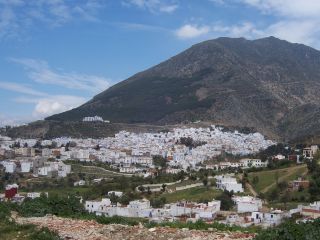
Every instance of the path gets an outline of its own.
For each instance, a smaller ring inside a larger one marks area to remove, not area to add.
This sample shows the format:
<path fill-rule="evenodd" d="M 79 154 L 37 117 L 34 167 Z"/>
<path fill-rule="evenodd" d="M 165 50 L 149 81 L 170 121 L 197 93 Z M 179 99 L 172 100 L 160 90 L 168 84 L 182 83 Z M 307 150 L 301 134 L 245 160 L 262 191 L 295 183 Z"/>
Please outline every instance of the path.
<path fill-rule="evenodd" d="M 104 172 L 114 174 L 116 175 L 129 176 L 127 177 L 131 176 L 129 177 L 133 176 L 133 174 L 129 174 L 125 173 L 116 172 L 109 170 L 106 169 L 101 167 L 93 166 L 92 166 L 76 165 L 74 166 L 79 166 L 83 168 L 92 169 L 90 170 L 98 169 Z M 85 173 L 84 171 L 83 173 Z"/>
<path fill-rule="evenodd" d="M 247 182 L 246 184 L 246 188 L 250 191 L 253 196 L 256 197 L 258 196 L 258 194 L 254 189 L 251 184 Z"/>
<path fill-rule="evenodd" d="M 280 177 L 278 180 L 278 182 L 280 182 L 284 180 L 293 174 L 293 172 L 297 170 L 298 169 L 307 167 L 304 165 L 300 165 L 302 166 L 297 166 L 289 168 L 288 167 L 288 172 Z M 276 182 L 275 182 L 261 190 L 262 193 L 266 193 L 267 192 L 277 184 Z M 309 171 L 307 169 L 301 174 L 304 175 Z"/>

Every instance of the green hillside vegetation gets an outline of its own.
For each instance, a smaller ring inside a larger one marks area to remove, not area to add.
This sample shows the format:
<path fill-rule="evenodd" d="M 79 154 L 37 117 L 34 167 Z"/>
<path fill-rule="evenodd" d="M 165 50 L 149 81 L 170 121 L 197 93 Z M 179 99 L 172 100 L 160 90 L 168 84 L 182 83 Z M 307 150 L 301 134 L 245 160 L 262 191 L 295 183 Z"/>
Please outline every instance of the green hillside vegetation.
<path fill-rule="evenodd" d="M 313 222 L 303 223 L 297 224 L 293 221 L 289 221 L 284 223 L 279 226 L 265 230 L 261 230 L 256 233 L 258 233 L 255 239 L 256 240 L 319 240 L 320 238 L 320 219 L 318 219 Z"/>
<path fill-rule="evenodd" d="M 181 200 L 185 200 L 198 202 L 202 202 L 211 201 L 222 193 L 223 192 L 214 188 L 209 188 L 209 189 L 203 186 L 204 187 L 197 187 L 184 190 L 178 191 L 171 193 L 166 193 L 161 196 L 165 197 L 168 203 L 176 202 Z"/>
<path fill-rule="evenodd" d="M 43 228 L 39 229 L 35 226 L 30 224 L 24 225 L 20 225 L 15 223 L 15 222 L 11 217 L 11 211 L 10 213 L 11 208 L 12 207 L 7 204 L 3 203 L 0 203 L 0 239 L 3 240 L 11 240 L 15 239 L 20 240 L 61 240 L 57 234 L 48 230 L 47 228 Z"/>
<path fill-rule="evenodd" d="M 300 166 L 295 166 L 287 168 L 272 170 L 261 171 L 248 173 L 248 177 L 251 184 L 258 193 L 263 192 L 261 193 L 266 193 L 274 188 L 277 184 L 277 182 L 286 182 L 297 179 L 299 177 L 306 174 L 307 172 L 307 166 L 305 165 L 298 165 Z"/>

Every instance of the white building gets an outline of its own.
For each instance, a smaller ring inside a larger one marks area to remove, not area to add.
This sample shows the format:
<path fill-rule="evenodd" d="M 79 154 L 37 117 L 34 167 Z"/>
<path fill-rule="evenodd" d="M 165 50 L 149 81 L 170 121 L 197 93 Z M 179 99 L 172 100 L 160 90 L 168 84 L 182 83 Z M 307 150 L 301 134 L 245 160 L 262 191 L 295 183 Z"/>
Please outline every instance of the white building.
<path fill-rule="evenodd" d="M 120 173 L 128 173 L 132 174 L 137 172 L 137 168 L 135 167 L 122 167 L 119 169 Z"/>
<path fill-rule="evenodd" d="M 102 117 L 98 116 L 93 116 L 95 117 L 84 117 L 82 121 L 85 122 L 94 122 L 98 121 L 103 122 L 104 121 Z"/>
<path fill-rule="evenodd" d="M 247 168 L 254 167 L 256 168 L 267 167 L 268 163 L 268 161 L 263 162 L 261 159 L 253 159 L 245 158 L 247 159 L 242 159 L 240 160 L 240 164 L 242 168 Z"/>
<path fill-rule="evenodd" d="M 262 207 L 262 203 L 261 199 L 256 198 L 249 196 L 245 196 L 239 197 L 241 196 L 235 196 L 234 198 L 233 196 L 233 201 L 234 201 L 237 207 L 237 212 L 240 213 L 255 212 L 259 211 Z"/>
<path fill-rule="evenodd" d="M 71 165 L 67 165 L 61 162 L 59 162 L 58 167 L 58 176 L 61 177 L 66 177 L 71 171 Z"/>
<path fill-rule="evenodd" d="M 83 180 L 78 180 L 80 181 L 74 182 L 74 186 L 83 186 L 87 183 Z"/>
<path fill-rule="evenodd" d="M 25 161 L 21 162 L 20 161 L 21 167 L 21 172 L 23 173 L 27 173 L 31 171 L 31 162 Z"/>
<path fill-rule="evenodd" d="M 52 150 L 48 148 L 43 148 L 42 151 L 42 156 L 44 157 L 48 157 L 52 155 Z"/>
<path fill-rule="evenodd" d="M 38 168 L 38 175 L 41 176 L 46 176 L 50 173 L 48 172 L 52 172 L 52 168 L 49 166 L 46 166 Z"/>
<path fill-rule="evenodd" d="M 221 202 L 219 201 L 214 200 L 206 204 L 202 203 L 198 203 L 188 202 L 184 201 L 171 204 L 170 205 L 170 217 L 188 216 L 192 217 L 193 216 L 193 214 L 196 219 L 211 219 L 211 220 L 215 218 L 217 212 L 220 211 Z"/>
<path fill-rule="evenodd" d="M 90 213 L 98 212 L 102 209 L 101 208 L 110 206 L 111 204 L 111 203 L 110 199 L 106 198 L 104 198 L 100 201 L 86 201 L 85 204 L 85 209 Z"/>
<path fill-rule="evenodd" d="M 264 220 L 263 220 L 265 225 L 270 226 L 276 226 L 280 224 L 283 220 L 285 216 L 284 212 L 280 210 L 275 210 L 268 213 L 264 213 Z"/>
<path fill-rule="evenodd" d="M 244 191 L 242 185 L 243 184 L 237 183 L 237 179 L 229 175 L 218 175 L 220 176 L 215 176 L 216 181 L 216 185 L 218 189 L 225 190 L 230 192 L 232 191 L 235 193 L 242 192 Z"/>
<path fill-rule="evenodd" d="M 16 169 L 16 164 L 13 162 L 2 162 L 2 164 L 5 168 L 5 172 L 8 173 L 14 173 Z"/>
<path fill-rule="evenodd" d="M 285 156 L 281 154 L 278 154 L 274 156 L 274 159 L 280 160 L 284 160 L 286 157 Z"/>
<path fill-rule="evenodd" d="M 122 197 L 123 196 L 123 192 L 117 191 L 109 191 L 108 194 L 109 196 L 114 194 L 116 197 Z"/>
<path fill-rule="evenodd" d="M 299 211 L 302 216 L 309 217 L 315 219 L 320 217 L 320 201 L 318 201 L 313 203 L 312 203 L 308 206 L 299 205 L 298 207 Z"/>
<path fill-rule="evenodd" d="M 27 192 L 27 197 L 33 199 L 38 198 L 42 195 L 41 194 L 40 192 L 29 192 L 28 194 Z"/>

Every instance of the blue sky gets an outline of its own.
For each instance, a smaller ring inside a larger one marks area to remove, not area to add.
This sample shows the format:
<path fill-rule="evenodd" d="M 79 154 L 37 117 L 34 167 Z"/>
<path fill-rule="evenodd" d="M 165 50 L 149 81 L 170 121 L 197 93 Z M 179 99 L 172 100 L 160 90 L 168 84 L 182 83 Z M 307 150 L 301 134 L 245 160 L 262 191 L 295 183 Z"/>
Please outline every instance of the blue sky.
<path fill-rule="evenodd" d="M 138 72 L 146 69 L 182 51 L 195 43 L 205 40 L 224 36 L 254 39 L 272 35 L 292 42 L 303 43 L 320 49 L 320 0 L 145 0 L 0 0 L 0 120 L 0 125 L 23 123 L 32 121 L 79 106 L 98 93 Z"/>

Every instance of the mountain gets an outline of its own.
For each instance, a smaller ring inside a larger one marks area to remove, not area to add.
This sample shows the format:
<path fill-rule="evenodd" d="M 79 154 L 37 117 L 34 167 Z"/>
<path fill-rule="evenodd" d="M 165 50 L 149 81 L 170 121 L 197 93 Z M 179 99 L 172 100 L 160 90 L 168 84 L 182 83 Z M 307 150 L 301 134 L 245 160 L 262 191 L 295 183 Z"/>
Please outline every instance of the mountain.
<path fill-rule="evenodd" d="M 77 121 L 86 116 L 98 115 L 113 122 L 130 123 L 149 123 L 163 125 L 200 120 L 230 126 L 249 127 L 261 132 L 270 137 L 288 140 L 320 135 L 320 52 L 310 47 L 300 44 L 295 44 L 272 37 L 255 40 L 247 40 L 243 38 L 220 38 L 199 43 L 166 61 L 147 70 L 139 73 L 113 86 L 78 108 L 59 114 L 48 117 L 47 120 L 65 121 Z"/>

